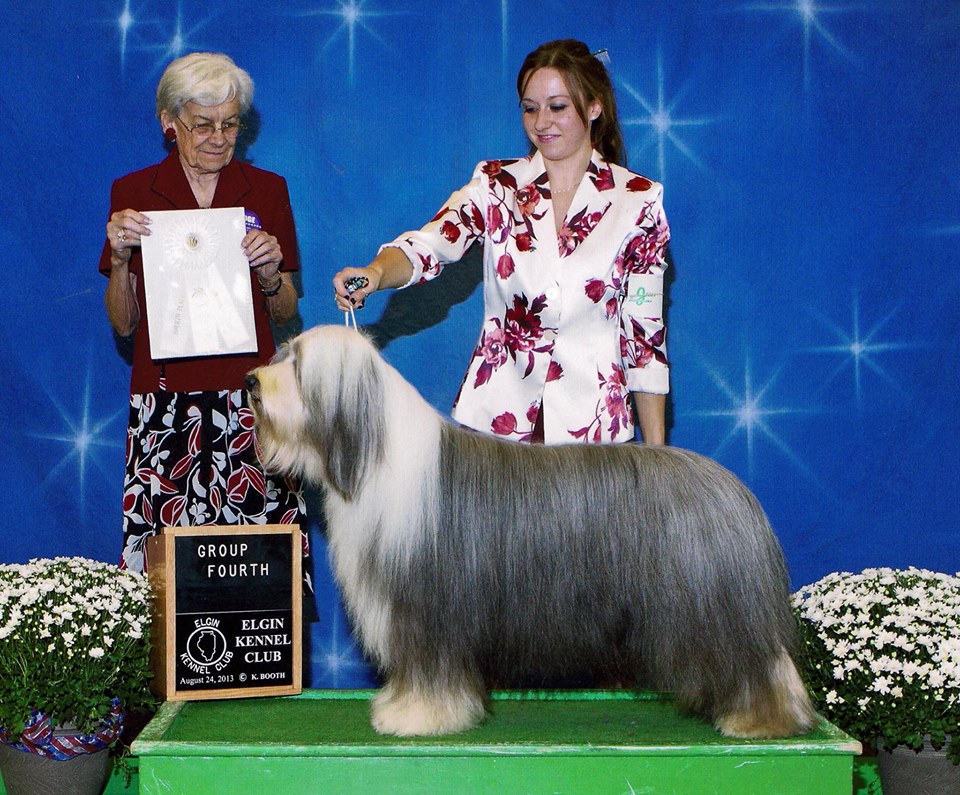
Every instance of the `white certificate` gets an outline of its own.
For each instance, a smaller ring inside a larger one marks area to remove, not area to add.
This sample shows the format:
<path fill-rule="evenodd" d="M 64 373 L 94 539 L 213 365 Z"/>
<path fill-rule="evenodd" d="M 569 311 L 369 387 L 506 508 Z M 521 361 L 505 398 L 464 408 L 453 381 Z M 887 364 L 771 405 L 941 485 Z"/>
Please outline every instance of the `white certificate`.
<path fill-rule="evenodd" d="M 257 344 L 249 266 L 240 244 L 246 232 L 244 208 L 174 211 L 152 211 L 144 213 L 151 219 L 150 234 L 141 240 L 151 358 L 160 359 L 256 352 Z"/>

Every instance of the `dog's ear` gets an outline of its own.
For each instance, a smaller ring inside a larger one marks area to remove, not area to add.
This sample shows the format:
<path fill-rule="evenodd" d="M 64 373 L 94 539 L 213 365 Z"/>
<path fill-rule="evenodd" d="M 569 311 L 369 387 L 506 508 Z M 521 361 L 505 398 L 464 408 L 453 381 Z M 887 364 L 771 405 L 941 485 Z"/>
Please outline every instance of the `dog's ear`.
<path fill-rule="evenodd" d="M 365 340 L 336 338 L 328 341 L 335 350 L 327 349 L 311 362 L 301 359 L 300 383 L 307 414 L 307 428 L 324 461 L 328 483 L 346 499 L 353 500 L 370 470 L 383 458 L 385 429 L 383 380 L 377 351 Z M 327 344 L 328 340 L 314 339 L 314 344 Z"/>

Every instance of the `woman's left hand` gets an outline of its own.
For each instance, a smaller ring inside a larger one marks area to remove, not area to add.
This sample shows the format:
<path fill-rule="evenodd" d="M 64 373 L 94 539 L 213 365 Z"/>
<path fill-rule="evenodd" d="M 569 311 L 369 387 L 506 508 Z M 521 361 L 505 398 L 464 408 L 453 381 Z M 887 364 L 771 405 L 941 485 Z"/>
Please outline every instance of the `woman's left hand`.
<path fill-rule="evenodd" d="M 277 238 L 260 229 L 255 229 L 248 232 L 240 243 L 251 268 L 255 269 L 261 282 L 270 283 L 275 279 L 283 257 Z"/>

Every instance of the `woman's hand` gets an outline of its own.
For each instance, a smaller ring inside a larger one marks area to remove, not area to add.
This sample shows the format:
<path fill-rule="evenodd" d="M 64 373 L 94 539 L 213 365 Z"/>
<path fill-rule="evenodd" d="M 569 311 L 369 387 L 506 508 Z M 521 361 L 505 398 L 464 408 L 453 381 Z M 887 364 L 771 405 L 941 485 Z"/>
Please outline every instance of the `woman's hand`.
<path fill-rule="evenodd" d="M 132 252 L 132 248 L 140 246 L 142 237 L 150 235 L 150 219 L 145 215 L 129 208 L 112 214 L 106 225 L 106 233 L 111 249 L 115 265 L 121 265 L 129 262 Z"/>
<path fill-rule="evenodd" d="M 134 247 L 140 246 L 142 237 L 150 235 L 150 219 L 142 213 L 128 208 L 112 214 L 106 225 L 106 232 L 111 251 L 111 267 L 110 278 L 105 295 L 105 302 L 110 323 L 120 336 L 126 337 L 132 334 L 138 326 L 140 318 L 139 308 L 136 297 L 137 283 L 137 276 L 129 271 L 128 267 Z"/>
<path fill-rule="evenodd" d="M 337 273 L 333 278 L 336 304 L 343 311 L 362 308 L 367 297 L 372 294 L 379 288 L 381 281 L 381 273 L 376 269 L 371 267 L 357 268 L 348 267 Z M 353 287 L 352 291 L 347 287 Z"/>
<path fill-rule="evenodd" d="M 296 315 L 298 300 L 297 292 L 289 273 L 284 273 L 279 270 L 283 259 L 283 254 L 277 238 L 260 229 L 254 229 L 247 232 L 241 242 L 241 246 L 251 268 L 255 274 L 265 297 L 267 310 L 272 320 L 281 326 L 287 323 Z"/>
<path fill-rule="evenodd" d="M 255 229 L 247 232 L 240 244 L 251 268 L 255 270 L 262 286 L 270 286 L 276 282 L 277 276 L 283 257 L 281 249 L 277 238 L 260 229 Z"/>
<path fill-rule="evenodd" d="M 333 277 L 336 305 L 343 311 L 362 308 L 366 298 L 378 290 L 402 287 L 412 279 L 413 267 L 401 249 L 391 246 L 382 249 L 367 267 L 359 268 L 345 268 Z"/>

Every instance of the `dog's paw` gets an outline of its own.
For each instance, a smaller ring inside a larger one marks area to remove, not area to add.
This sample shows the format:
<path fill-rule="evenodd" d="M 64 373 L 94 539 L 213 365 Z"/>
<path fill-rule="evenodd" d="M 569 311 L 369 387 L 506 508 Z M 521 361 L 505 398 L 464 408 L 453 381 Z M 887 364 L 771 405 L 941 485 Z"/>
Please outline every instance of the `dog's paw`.
<path fill-rule="evenodd" d="M 466 731 L 480 724 L 486 716 L 482 699 L 475 694 L 466 692 L 450 693 L 416 693 L 412 691 L 400 692 L 388 685 L 372 699 L 372 724 L 377 733 L 404 736 L 445 735 Z"/>
<path fill-rule="evenodd" d="M 786 651 L 782 651 L 771 666 L 769 680 L 766 687 L 759 692 L 746 693 L 739 708 L 717 717 L 716 727 L 724 736 L 742 738 L 770 738 L 794 736 L 810 731 L 817 724 L 817 716 L 801 678 L 793 662 Z"/>

